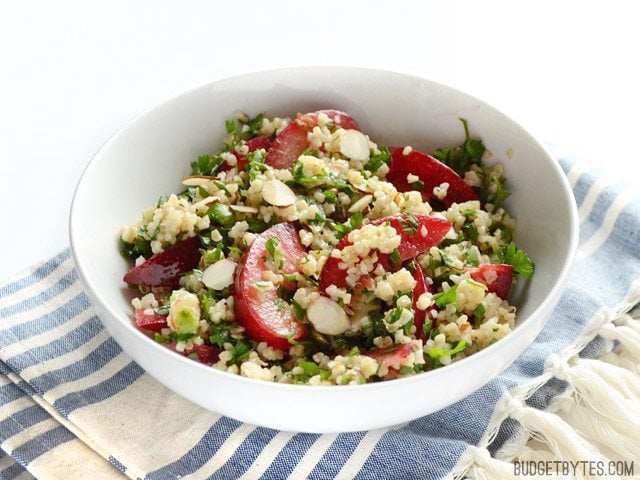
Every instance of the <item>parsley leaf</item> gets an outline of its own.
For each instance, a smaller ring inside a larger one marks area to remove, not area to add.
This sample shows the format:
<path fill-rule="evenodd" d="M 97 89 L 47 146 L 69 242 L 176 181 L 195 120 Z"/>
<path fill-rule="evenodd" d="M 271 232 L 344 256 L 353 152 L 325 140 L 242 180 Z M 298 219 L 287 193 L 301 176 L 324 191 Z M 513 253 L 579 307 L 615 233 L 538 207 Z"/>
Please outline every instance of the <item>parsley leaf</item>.
<path fill-rule="evenodd" d="M 231 323 L 223 321 L 217 324 L 211 324 L 209 327 L 209 333 L 211 333 L 209 339 L 212 345 L 218 346 L 222 349 L 225 343 L 232 343 L 233 339 L 231 332 Z"/>
<path fill-rule="evenodd" d="M 253 137 L 258 136 L 259 132 L 262 127 L 263 121 L 265 117 L 263 113 L 259 114 L 255 117 L 249 120 L 248 124 L 249 128 L 249 134 Z"/>
<path fill-rule="evenodd" d="M 444 308 L 449 304 L 455 304 L 456 300 L 457 289 L 457 285 L 455 285 L 446 291 L 435 295 L 433 297 L 436 305 L 440 308 Z"/>
<path fill-rule="evenodd" d="M 237 129 L 237 127 L 236 123 L 234 119 L 227 119 L 225 122 L 225 127 L 226 131 L 228 134 L 232 134 L 236 133 Z"/>
<path fill-rule="evenodd" d="M 391 155 L 387 147 L 383 146 L 379 146 L 380 154 L 375 154 L 371 150 L 370 158 L 366 164 L 364 165 L 364 169 L 374 173 L 384 164 L 389 164 L 391 160 Z"/>
<path fill-rule="evenodd" d="M 444 356 L 449 355 L 452 359 L 457 354 L 461 352 L 466 349 L 468 345 L 465 340 L 461 340 L 451 349 L 443 349 L 433 348 L 427 352 L 434 366 L 441 365 L 440 359 Z"/>
<path fill-rule="evenodd" d="M 468 171 L 473 164 L 482 166 L 482 157 L 485 153 L 486 149 L 481 140 L 472 138 L 469 131 L 467 122 L 464 118 L 460 118 L 464 128 L 465 136 L 465 140 L 462 145 L 454 147 L 444 147 L 437 150 L 433 153 L 434 157 L 447 165 L 460 175 L 464 177 L 464 172 Z"/>
<path fill-rule="evenodd" d="M 192 175 L 199 175 L 210 176 L 214 175 L 222 164 L 224 160 L 219 156 L 213 156 L 206 154 L 198 157 L 196 161 L 191 163 L 192 171 Z"/>
<path fill-rule="evenodd" d="M 211 220 L 222 226 L 227 227 L 232 227 L 235 223 L 235 216 L 227 205 L 219 202 L 215 202 L 209 207 L 208 214 Z"/>
<path fill-rule="evenodd" d="M 277 236 L 273 236 L 268 239 L 265 243 L 265 247 L 276 269 L 280 270 L 283 266 L 283 257 L 279 247 L 280 247 L 280 240 Z"/>
<path fill-rule="evenodd" d="M 512 242 L 495 252 L 500 263 L 510 264 L 514 266 L 514 273 L 518 276 L 525 278 L 531 278 L 534 271 L 534 264 L 524 251 L 518 250 L 513 242 Z"/>
<path fill-rule="evenodd" d="M 331 224 L 332 228 L 337 231 L 336 238 L 341 239 L 350 232 L 355 229 L 361 226 L 364 218 L 362 212 L 355 212 L 346 223 Z"/>
<path fill-rule="evenodd" d="M 146 240 L 141 237 L 136 237 L 133 243 L 127 243 L 120 239 L 120 252 L 123 256 L 131 259 L 135 259 L 141 256 L 146 258 L 150 257 L 152 253 L 150 245 L 150 241 Z"/>
<path fill-rule="evenodd" d="M 473 311 L 474 319 L 474 327 L 478 327 L 482 322 L 484 318 L 486 309 L 482 303 L 479 303 Z"/>
<path fill-rule="evenodd" d="M 484 172 L 480 189 L 480 197 L 483 203 L 492 203 L 497 208 L 499 208 L 511 193 L 505 189 L 506 178 L 497 175 L 493 175 L 488 172 Z M 495 192 L 493 192 L 491 186 L 495 185 Z"/>
<path fill-rule="evenodd" d="M 410 235 L 414 236 L 415 235 L 420 224 L 418 220 L 413 214 L 409 212 L 404 213 L 405 220 L 399 220 L 402 227 L 402 230 Z"/>
<path fill-rule="evenodd" d="M 300 321 L 304 320 L 306 313 L 306 312 L 297 302 L 293 301 L 292 302 L 292 310 L 297 320 Z"/>

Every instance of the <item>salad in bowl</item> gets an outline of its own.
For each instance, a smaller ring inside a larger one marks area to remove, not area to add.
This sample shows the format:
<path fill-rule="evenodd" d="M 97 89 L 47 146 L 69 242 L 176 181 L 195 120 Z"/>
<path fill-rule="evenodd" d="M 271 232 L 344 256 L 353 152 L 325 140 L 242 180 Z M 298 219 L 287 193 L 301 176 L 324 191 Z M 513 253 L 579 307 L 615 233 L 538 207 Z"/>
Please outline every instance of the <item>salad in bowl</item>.
<path fill-rule="evenodd" d="M 464 118 L 459 127 L 465 131 L 464 143 L 423 153 L 407 145 L 382 145 L 375 143 L 349 114 L 335 110 L 322 110 L 284 118 L 238 114 L 226 122 L 226 137 L 219 152 L 202 155 L 191 164 L 191 175 L 182 178 L 183 191 L 161 198 L 143 212 L 136 224 L 121 227 L 120 252 L 134 263 L 123 279 L 141 293 L 132 301 L 135 324 L 154 341 L 213 368 L 246 377 L 280 383 L 319 385 L 361 384 L 410 376 L 446 365 L 477 352 L 512 332 L 517 308 L 509 303 L 510 289 L 518 277 L 526 279 L 533 275 L 533 261 L 513 243 L 515 221 L 502 205 L 509 194 L 502 165 L 485 166 L 482 159 L 490 155 L 480 140 L 471 136 Z"/>

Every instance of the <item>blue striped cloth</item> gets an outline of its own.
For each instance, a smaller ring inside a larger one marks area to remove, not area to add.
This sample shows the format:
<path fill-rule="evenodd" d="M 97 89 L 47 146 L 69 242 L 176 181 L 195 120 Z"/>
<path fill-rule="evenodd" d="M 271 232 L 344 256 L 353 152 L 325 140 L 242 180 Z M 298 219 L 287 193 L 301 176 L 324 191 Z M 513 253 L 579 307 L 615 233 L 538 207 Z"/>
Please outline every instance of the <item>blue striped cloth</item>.
<path fill-rule="evenodd" d="M 128 358 L 103 328 L 81 287 L 68 250 L 0 285 L 0 479 L 51 478 L 121 478 L 169 479 L 178 478 L 281 478 L 437 479 L 450 474 L 469 445 L 478 444 L 490 421 L 496 404 L 506 391 L 539 375 L 549 354 L 570 345 L 599 307 L 618 304 L 640 272 L 640 204 L 635 191 L 620 183 L 602 181 L 603 170 L 587 169 L 578 163 L 562 161 L 580 207 L 581 228 L 580 249 L 570 283 L 552 317 L 537 339 L 505 372 L 478 391 L 446 409 L 396 428 L 335 435 L 297 434 L 253 427 L 199 408 L 165 389 Z M 518 432 L 517 422 L 504 422 L 490 449 L 493 453 Z M 559 390 L 548 390 L 529 399 L 529 405 L 544 409 Z"/>

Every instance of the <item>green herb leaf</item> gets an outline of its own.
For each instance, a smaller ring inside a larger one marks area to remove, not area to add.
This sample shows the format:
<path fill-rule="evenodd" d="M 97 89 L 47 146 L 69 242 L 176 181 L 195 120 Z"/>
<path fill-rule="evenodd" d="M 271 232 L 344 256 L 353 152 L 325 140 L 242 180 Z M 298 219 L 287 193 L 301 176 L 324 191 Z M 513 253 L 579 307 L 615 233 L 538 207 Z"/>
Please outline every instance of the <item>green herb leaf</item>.
<path fill-rule="evenodd" d="M 334 228 L 337 232 L 336 237 L 339 239 L 343 238 L 346 235 L 353 230 L 361 226 L 364 218 L 362 212 L 356 212 L 351 216 L 347 222 L 340 224 L 331 224 L 332 228 Z"/>
<path fill-rule="evenodd" d="M 457 289 L 457 285 L 455 285 L 448 290 L 444 292 L 434 295 L 434 301 L 436 305 L 440 308 L 444 308 L 449 304 L 455 304 L 456 300 Z"/>
<path fill-rule="evenodd" d="M 533 275 L 534 269 L 534 264 L 524 251 L 518 250 L 513 242 L 512 242 L 497 251 L 496 254 L 500 263 L 503 263 L 513 265 L 515 274 L 520 277 L 529 278 Z"/>
<path fill-rule="evenodd" d="M 224 244 L 220 242 L 216 246 L 215 250 L 205 252 L 202 257 L 202 261 L 204 265 L 204 268 L 221 260 L 223 255 L 223 250 Z"/>
<path fill-rule="evenodd" d="M 146 240 L 141 237 L 136 237 L 133 243 L 128 243 L 120 240 L 120 253 L 125 257 L 131 259 L 135 259 L 141 256 L 146 258 L 150 257 L 152 253 L 149 240 Z"/>
<path fill-rule="evenodd" d="M 325 198 L 325 201 L 328 203 L 332 204 L 336 202 L 337 198 L 337 196 L 335 192 L 329 191 L 323 191 L 322 193 Z"/>
<path fill-rule="evenodd" d="M 475 267 L 479 266 L 479 260 L 477 252 L 477 250 L 473 248 L 471 248 L 467 250 L 466 263 L 470 265 Z"/>
<path fill-rule="evenodd" d="M 264 157 L 260 150 L 255 151 L 247 153 L 247 158 L 248 162 L 246 168 L 247 168 L 249 180 L 252 182 L 257 176 L 259 174 L 268 170 L 270 167 L 264 163 Z"/>
<path fill-rule="evenodd" d="M 219 202 L 216 202 L 211 205 L 208 210 L 208 214 L 211 220 L 218 224 L 228 228 L 232 227 L 235 223 L 235 217 L 227 205 Z"/>
<path fill-rule="evenodd" d="M 466 341 L 461 340 L 451 349 L 441 349 L 433 348 L 427 352 L 434 366 L 437 366 L 441 364 L 440 359 L 444 356 L 449 355 L 452 359 L 457 354 L 461 352 L 466 349 L 468 345 Z"/>
<path fill-rule="evenodd" d="M 402 230 L 410 235 L 414 236 L 415 235 L 420 224 L 416 217 L 410 212 L 406 212 L 404 215 L 405 220 L 399 220 L 402 227 Z"/>
<path fill-rule="evenodd" d="M 432 325 L 432 321 L 429 317 L 428 314 L 426 319 L 425 317 L 425 321 L 422 328 L 423 328 L 424 337 L 426 338 L 430 338 L 430 335 L 432 331 L 433 326 Z"/>
<path fill-rule="evenodd" d="M 155 332 L 153 336 L 154 341 L 155 341 L 158 343 L 164 344 L 171 343 L 171 340 L 165 337 L 159 333 Z"/>
<path fill-rule="evenodd" d="M 236 123 L 234 119 L 227 119 L 225 122 L 225 127 L 226 131 L 228 134 L 232 134 L 236 133 L 237 129 L 237 127 Z"/>
<path fill-rule="evenodd" d="M 195 335 L 192 333 L 185 333 L 171 332 L 169 336 L 172 340 L 185 342 L 191 340 Z"/>
<path fill-rule="evenodd" d="M 231 334 L 231 326 L 230 322 L 224 322 L 224 321 L 217 324 L 211 324 L 209 328 L 210 335 L 209 339 L 211 344 L 220 347 L 222 349 L 225 343 L 233 343 L 233 338 Z"/>
<path fill-rule="evenodd" d="M 249 134 L 253 137 L 257 136 L 262 127 L 263 121 L 265 117 L 263 113 L 259 114 L 255 117 L 249 120 L 248 124 L 249 128 Z"/>
<path fill-rule="evenodd" d="M 466 239 L 476 242 L 478 238 L 478 230 L 475 224 L 473 223 L 469 223 L 464 225 L 463 224 L 462 231 Z"/>
<path fill-rule="evenodd" d="M 380 152 L 379 154 L 374 154 L 372 150 L 370 153 L 370 158 L 366 164 L 364 165 L 364 169 L 374 173 L 384 164 L 389 164 L 391 160 L 391 155 L 387 147 L 383 146 L 379 146 L 378 148 Z"/>
<path fill-rule="evenodd" d="M 192 171 L 192 175 L 203 175 L 208 176 L 215 175 L 222 164 L 224 160 L 219 156 L 213 156 L 206 154 L 198 157 L 196 161 L 191 163 Z"/>
<path fill-rule="evenodd" d="M 235 364 L 239 364 L 247 358 L 249 354 L 253 349 L 253 345 L 250 343 L 242 340 L 238 340 L 234 346 L 233 350 L 231 352 L 233 356 L 231 362 Z"/>
<path fill-rule="evenodd" d="M 297 302 L 293 301 L 292 302 L 292 309 L 297 320 L 299 321 L 303 321 L 305 317 L 306 313 L 306 312 Z"/>
<path fill-rule="evenodd" d="M 484 318 L 486 309 L 482 303 L 479 303 L 473 311 L 474 319 L 474 327 L 475 327 L 479 326 L 482 322 Z"/>
<path fill-rule="evenodd" d="M 482 157 L 485 153 L 486 149 L 481 140 L 472 138 L 470 135 L 467 122 L 465 119 L 460 118 L 465 132 L 465 140 L 462 145 L 454 147 L 444 147 L 437 150 L 433 153 L 434 157 L 447 165 L 455 171 L 461 176 L 474 164 L 482 166 Z"/>
<path fill-rule="evenodd" d="M 278 270 L 282 269 L 284 263 L 282 254 L 280 250 L 280 240 L 277 236 L 273 236 L 268 239 L 265 243 L 265 247 L 274 265 Z"/>

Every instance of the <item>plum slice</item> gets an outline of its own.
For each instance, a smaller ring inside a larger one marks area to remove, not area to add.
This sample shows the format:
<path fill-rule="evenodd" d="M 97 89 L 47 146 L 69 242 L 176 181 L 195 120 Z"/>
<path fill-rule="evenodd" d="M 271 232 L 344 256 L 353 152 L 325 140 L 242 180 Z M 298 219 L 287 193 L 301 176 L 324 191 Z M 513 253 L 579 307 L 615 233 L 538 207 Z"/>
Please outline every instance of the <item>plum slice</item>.
<path fill-rule="evenodd" d="M 444 183 L 448 183 L 447 195 L 441 201 L 447 207 L 454 203 L 459 203 L 479 199 L 477 193 L 467 185 L 463 179 L 452 169 L 432 156 L 413 150 L 405 156 L 403 147 L 391 147 L 392 160 L 386 179 L 392 183 L 398 190 L 404 192 L 414 190 L 421 191 L 424 199 L 428 201 L 433 199 L 440 200 L 433 193 L 434 188 Z M 410 174 L 417 176 L 423 185 L 416 183 L 410 183 L 406 177 Z"/>
<path fill-rule="evenodd" d="M 174 287 L 178 285 L 180 274 L 187 272 L 197 267 L 201 256 L 199 251 L 201 244 L 198 236 L 194 236 L 181 241 L 166 250 L 151 257 L 140 265 L 133 268 L 124 276 L 123 280 L 130 285 L 159 286 L 169 286 Z"/>
<path fill-rule="evenodd" d="M 290 223 L 280 223 L 257 235 L 250 246 L 245 252 L 236 271 L 234 283 L 234 305 L 237 321 L 245 327 L 247 335 L 254 340 L 267 342 L 273 348 L 286 349 L 291 345 L 289 339 L 300 340 L 307 335 L 307 327 L 296 320 L 295 314 L 287 303 L 278 297 L 276 287 L 265 288 L 259 283 L 263 281 L 263 271 L 268 270 L 267 259 L 269 255 L 266 242 L 273 237 L 277 237 L 282 260 L 279 272 L 286 274 L 292 274 L 300 271 L 300 263 L 306 252 L 300 241 L 296 228 Z"/>
<path fill-rule="evenodd" d="M 414 215 L 410 216 L 398 215 L 374 220 L 369 224 L 378 225 L 388 222 L 402 238 L 398 250 L 401 262 L 413 259 L 433 246 L 437 245 L 451 228 L 451 223 L 443 219 L 426 215 Z M 344 289 L 347 285 L 345 270 L 339 268 L 342 259 L 331 256 L 327 260 L 321 272 L 319 283 L 319 289 L 324 292 L 332 284 Z M 386 269 L 392 266 L 393 262 L 389 254 L 378 253 L 378 262 Z M 334 249 L 340 250 L 352 244 L 345 235 L 338 243 Z"/>

